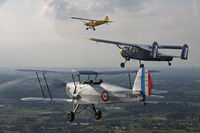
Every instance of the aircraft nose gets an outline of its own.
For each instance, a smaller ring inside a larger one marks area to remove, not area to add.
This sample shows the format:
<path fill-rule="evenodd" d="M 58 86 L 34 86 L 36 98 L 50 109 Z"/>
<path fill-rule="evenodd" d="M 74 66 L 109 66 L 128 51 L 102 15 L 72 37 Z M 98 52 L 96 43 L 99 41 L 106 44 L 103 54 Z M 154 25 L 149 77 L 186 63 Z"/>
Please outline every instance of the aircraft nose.
<path fill-rule="evenodd" d="M 72 83 L 67 83 L 66 85 L 67 89 L 71 89 L 72 87 Z"/>
<path fill-rule="evenodd" d="M 120 55 L 124 54 L 123 53 L 123 50 L 121 48 L 120 50 Z"/>

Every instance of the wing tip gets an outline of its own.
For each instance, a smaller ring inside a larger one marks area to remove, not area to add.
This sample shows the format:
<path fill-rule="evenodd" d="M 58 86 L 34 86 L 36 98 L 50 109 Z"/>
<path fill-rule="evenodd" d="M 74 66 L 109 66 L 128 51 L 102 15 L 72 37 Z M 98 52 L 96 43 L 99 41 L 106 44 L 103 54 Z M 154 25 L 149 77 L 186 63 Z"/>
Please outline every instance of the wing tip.
<path fill-rule="evenodd" d="M 95 38 L 89 38 L 89 40 L 95 41 Z"/>

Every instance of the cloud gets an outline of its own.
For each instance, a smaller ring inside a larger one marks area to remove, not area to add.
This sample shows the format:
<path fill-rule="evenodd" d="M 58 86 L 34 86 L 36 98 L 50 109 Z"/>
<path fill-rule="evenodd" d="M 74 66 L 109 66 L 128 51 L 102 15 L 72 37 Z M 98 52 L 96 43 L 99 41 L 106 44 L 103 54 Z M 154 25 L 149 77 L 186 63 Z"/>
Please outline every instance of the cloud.
<path fill-rule="evenodd" d="M 7 1 L 5 0 L 0 0 L 0 7 Z"/>
<path fill-rule="evenodd" d="M 105 14 L 118 13 L 119 11 L 124 12 L 126 11 L 135 14 L 137 17 L 137 12 L 139 16 L 140 15 L 146 15 L 151 14 L 154 9 L 155 9 L 157 0 L 151 0 L 147 1 L 143 0 L 128 0 L 124 1 L 118 0 L 83 0 L 46 0 L 46 1 L 43 7 L 41 8 L 40 15 L 51 17 L 53 17 L 57 19 L 65 20 L 71 16 L 80 16 L 84 17 L 99 16 L 105 16 Z M 154 5 L 152 3 L 153 1 Z"/>

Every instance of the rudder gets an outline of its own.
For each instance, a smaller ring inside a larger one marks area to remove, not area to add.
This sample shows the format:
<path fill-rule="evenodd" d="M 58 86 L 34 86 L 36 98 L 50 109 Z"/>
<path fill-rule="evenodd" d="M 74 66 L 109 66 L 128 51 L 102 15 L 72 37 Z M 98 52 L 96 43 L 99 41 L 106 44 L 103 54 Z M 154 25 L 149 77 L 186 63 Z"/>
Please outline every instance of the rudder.
<path fill-rule="evenodd" d="M 142 92 L 141 93 L 143 96 L 145 100 L 146 96 L 150 97 L 149 96 L 151 95 L 152 83 L 151 77 L 150 75 L 150 71 L 149 73 L 148 69 L 146 69 L 143 67 L 139 69 L 136 76 L 132 90 L 134 93 L 134 91 L 138 92 Z"/>
<path fill-rule="evenodd" d="M 108 16 L 106 16 L 105 19 L 106 22 L 110 21 L 109 20 Z"/>

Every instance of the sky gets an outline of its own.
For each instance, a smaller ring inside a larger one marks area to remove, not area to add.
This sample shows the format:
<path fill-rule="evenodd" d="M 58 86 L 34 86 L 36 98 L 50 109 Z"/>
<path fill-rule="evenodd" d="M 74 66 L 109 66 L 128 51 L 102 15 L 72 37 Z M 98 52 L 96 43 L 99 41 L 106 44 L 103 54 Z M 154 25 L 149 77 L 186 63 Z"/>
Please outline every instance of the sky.
<path fill-rule="evenodd" d="M 172 63 L 174 67 L 178 66 L 185 67 L 199 67 L 200 63 L 199 59 L 200 55 L 200 1 L 198 0 L 113 0 L 0 0 L 0 63 L 0 67 L 15 67 L 19 68 L 36 67 L 78 67 L 82 68 L 93 67 L 119 67 L 119 64 L 124 60 L 119 53 L 119 49 L 115 46 L 98 43 L 98 44 L 87 39 L 91 37 L 124 42 L 143 44 L 148 44 L 152 45 L 153 41 L 157 41 L 159 45 L 165 44 L 174 45 L 182 45 L 186 43 L 189 45 L 189 58 L 187 61 L 178 59 L 174 59 Z M 71 16 L 95 19 L 104 19 L 106 15 L 115 23 L 107 24 L 97 27 L 96 26 L 96 31 L 91 30 L 87 31 L 85 29 L 84 22 L 70 19 Z M 167 67 L 167 62 L 144 62 L 145 65 L 152 66 L 163 66 Z M 128 67 L 138 66 L 138 61 L 133 60 L 127 63 Z M 181 51 L 180 50 L 170 52 L 165 50 L 164 53 L 180 55 Z"/>

